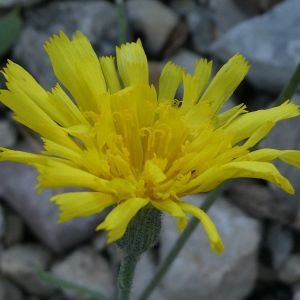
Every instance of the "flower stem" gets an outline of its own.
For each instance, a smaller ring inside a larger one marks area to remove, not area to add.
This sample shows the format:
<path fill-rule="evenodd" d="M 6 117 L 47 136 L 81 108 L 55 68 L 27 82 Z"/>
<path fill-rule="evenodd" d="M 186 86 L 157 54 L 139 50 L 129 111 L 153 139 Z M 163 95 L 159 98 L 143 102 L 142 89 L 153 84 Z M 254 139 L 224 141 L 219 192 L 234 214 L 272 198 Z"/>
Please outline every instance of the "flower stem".
<path fill-rule="evenodd" d="M 152 279 L 146 287 L 143 292 L 139 298 L 139 300 L 143 300 L 147 299 L 163 277 L 167 272 L 169 268 L 195 229 L 199 223 L 199 220 L 193 217 L 189 222 L 186 228 L 177 240 L 175 244 L 165 258 L 163 262 L 159 267 L 156 273 Z M 223 190 L 224 188 L 224 183 L 210 193 L 201 207 L 205 212 L 209 209 L 217 199 Z"/>
<path fill-rule="evenodd" d="M 141 255 L 146 251 L 152 247 L 158 242 L 161 226 L 161 212 L 148 204 L 146 207 L 142 208 L 130 222 L 123 237 L 117 241 L 118 246 L 122 249 L 124 256 L 121 265 L 118 277 L 119 295 L 119 300 L 129 300 L 135 267 Z"/>
<path fill-rule="evenodd" d="M 140 256 L 141 255 L 136 255 L 130 254 L 132 255 L 127 255 L 122 261 L 118 277 L 119 293 L 119 300 L 129 300 L 130 298 L 130 293 L 134 275 L 135 268 Z"/>

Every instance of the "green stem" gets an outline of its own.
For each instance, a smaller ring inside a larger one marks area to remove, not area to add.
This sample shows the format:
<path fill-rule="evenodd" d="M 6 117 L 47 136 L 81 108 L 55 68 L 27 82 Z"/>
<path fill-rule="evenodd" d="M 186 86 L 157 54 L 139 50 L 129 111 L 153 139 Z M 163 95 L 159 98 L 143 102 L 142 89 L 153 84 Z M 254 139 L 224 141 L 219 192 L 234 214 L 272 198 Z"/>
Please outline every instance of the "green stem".
<path fill-rule="evenodd" d="M 189 222 L 186 228 L 177 240 L 175 244 L 166 257 L 163 262 L 159 267 L 156 273 L 139 298 L 139 300 L 143 300 L 147 299 L 164 276 L 173 262 L 176 258 L 183 247 L 199 223 L 199 220 L 193 217 Z M 208 210 L 213 204 L 217 199 L 223 190 L 224 188 L 224 183 L 210 193 L 201 207 L 204 211 L 208 211 Z"/>
<path fill-rule="evenodd" d="M 122 261 L 118 276 L 119 294 L 119 300 L 129 300 L 130 298 L 130 293 L 134 275 L 135 268 L 140 256 L 138 254 L 138 256 L 131 254 L 132 255 L 127 255 Z"/>
<path fill-rule="evenodd" d="M 299 85 L 300 81 L 300 64 L 299 62 L 293 73 L 290 79 L 287 84 L 283 89 L 275 102 L 274 106 L 277 106 L 281 104 L 286 100 L 291 98 Z"/>
<path fill-rule="evenodd" d="M 124 1 L 122 0 L 115 0 L 115 1 L 117 8 L 118 25 L 119 37 L 119 43 L 121 44 L 125 42 L 126 42 L 127 38 L 126 39 L 127 33 L 127 25 L 126 21 L 125 8 Z"/>

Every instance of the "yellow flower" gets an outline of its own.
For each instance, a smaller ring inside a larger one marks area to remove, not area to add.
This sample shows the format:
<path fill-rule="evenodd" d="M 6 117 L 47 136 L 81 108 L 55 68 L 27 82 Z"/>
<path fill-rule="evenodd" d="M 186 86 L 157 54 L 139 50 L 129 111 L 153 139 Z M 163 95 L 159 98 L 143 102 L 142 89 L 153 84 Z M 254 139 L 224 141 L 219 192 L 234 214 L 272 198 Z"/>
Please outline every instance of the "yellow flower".
<path fill-rule="evenodd" d="M 224 112 L 220 112 L 224 104 L 248 72 L 248 64 L 242 56 L 237 54 L 226 63 L 209 83 L 213 63 L 202 59 L 196 61 L 194 74 L 189 74 L 173 63 L 167 63 L 160 76 L 158 92 L 148 81 L 148 66 L 147 59 L 140 41 L 125 44 L 116 49 L 116 57 L 97 57 L 86 37 L 79 31 L 70 41 L 63 32 L 50 39 L 45 46 L 57 78 L 61 82 L 50 91 L 46 91 L 20 66 L 10 61 L 4 69 L 7 89 L 1 90 L 0 101 L 14 112 L 14 119 L 41 135 L 44 146 L 43 153 L 35 154 L 0 148 L 0 161 L 6 160 L 28 164 L 36 168 L 39 173 L 37 189 L 65 187 L 84 187 L 87 191 L 58 194 L 52 199 L 61 209 L 59 221 L 63 222 L 78 217 L 87 217 L 98 213 L 109 206 L 112 210 L 97 228 L 108 231 L 108 242 L 116 241 L 123 236 L 130 221 L 142 207 L 150 205 L 177 218 L 179 230 L 183 230 L 187 221 L 187 213 L 193 215 L 201 221 L 207 233 L 213 250 L 219 253 L 224 247 L 215 226 L 207 214 L 197 207 L 186 202 L 181 198 L 187 195 L 210 191 L 228 179 L 241 177 L 260 178 L 270 181 L 289 193 L 293 193 L 293 188 L 287 179 L 281 175 L 271 161 L 277 158 L 291 165 L 300 167 L 300 152 L 293 150 L 277 150 L 273 149 L 251 150 L 272 128 L 278 121 L 299 115 L 299 107 L 288 101 L 278 107 L 248 113 L 244 105 L 238 105 Z M 181 100 L 175 98 L 179 85 L 183 85 L 183 96 Z"/>

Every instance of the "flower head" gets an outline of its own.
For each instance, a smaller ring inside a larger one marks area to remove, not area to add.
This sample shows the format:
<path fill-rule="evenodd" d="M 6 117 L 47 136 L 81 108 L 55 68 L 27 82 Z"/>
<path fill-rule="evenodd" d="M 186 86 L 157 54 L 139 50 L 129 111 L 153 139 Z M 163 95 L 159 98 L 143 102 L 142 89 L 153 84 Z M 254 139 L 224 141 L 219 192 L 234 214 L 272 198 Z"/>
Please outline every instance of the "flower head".
<path fill-rule="evenodd" d="M 231 58 L 210 82 L 212 63 L 202 58 L 196 62 L 194 74 L 189 74 L 173 63 L 167 63 L 160 74 L 158 91 L 149 83 L 147 59 L 140 41 L 121 45 L 116 51 L 116 57 L 97 57 L 86 37 L 79 31 L 70 41 L 64 33 L 54 36 L 44 46 L 49 56 L 56 76 L 59 82 L 51 91 L 45 91 L 30 74 L 17 64 L 9 62 L 3 71 L 7 88 L 0 91 L 0 101 L 13 111 L 14 119 L 41 135 L 44 146 L 42 153 L 36 154 L 0 148 L 0 161 L 8 160 L 32 165 L 39 172 L 37 189 L 64 187 L 84 187 L 86 191 L 59 194 L 50 199 L 60 207 L 60 221 L 65 221 L 78 217 L 87 217 L 98 213 L 109 206 L 113 208 L 97 229 L 107 230 L 109 243 L 123 236 L 130 221 L 142 207 L 150 205 L 177 218 L 179 229 L 183 230 L 187 221 L 187 213 L 195 216 L 201 221 L 208 235 L 213 250 L 219 252 L 224 248 L 215 226 L 207 214 L 197 207 L 186 202 L 182 198 L 187 195 L 210 191 L 226 180 L 241 177 L 260 178 L 270 181 L 289 193 L 293 193 L 293 188 L 287 179 L 281 175 L 271 161 L 277 158 L 289 164 L 300 167 L 300 152 L 293 150 L 281 150 L 271 149 L 251 150 L 272 128 L 278 121 L 299 115 L 299 107 L 288 101 L 278 107 L 247 113 L 245 105 L 239 105 L 221 113 L 222 107 L 248 72 L 248 64 L 239 53 Z M 179 85 L 183 85 L 183 99 L 175 99 Z"/>

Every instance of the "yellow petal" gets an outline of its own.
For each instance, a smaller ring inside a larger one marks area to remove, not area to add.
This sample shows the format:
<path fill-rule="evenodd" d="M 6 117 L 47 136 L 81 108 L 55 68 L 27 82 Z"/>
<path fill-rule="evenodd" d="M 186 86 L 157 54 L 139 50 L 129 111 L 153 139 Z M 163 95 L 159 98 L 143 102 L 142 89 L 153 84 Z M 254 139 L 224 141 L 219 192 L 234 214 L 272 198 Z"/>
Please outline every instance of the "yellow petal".
<path fill-rule="evenodd" d="M 107 86 L 110 92 L 110 93 L 114 93 L 120 90 L 121 88 L 121 86 L 119 80 L 118 75 L 115 64 L 115 58 L 113 57 L 100 57 L 100 62 L 103 72 Z"/>
<path fill-rule="evenodd" d="M 15 114 L 14 118 L 19 122 L 38 133 L 42 136 L 67 146 L 71 146 L 73 143 L 68 137 L 64 130 L 55 123 L 45 112 L 24 93 L 20 90 L 14 90 L 13 92 L 5 90 L 0 90 L 0 101 L 12 110 Z"/>
<path fill-rule="evenodd" d="M 242 115 L 229 124 L 225 129 L 225 131 L 234 135 L 234 139 L 233 143 L 237 143 L 252 135 L 257 129 L 267 122 L 271 122 L 276 123 L 279 121 L 297 116 L 299 115 L 299 106 L 293 103 L 287 101 L 281 105 L 277 107 L 272 108 L 248 113 Z"/>
<path fill-rule="evenodd" d="M 155 201 L 156 200 L 151 200 L 151 204 L 158 210 L 166 212 L 172 216 L 178 218 L 177 225 L 178 229 L 182 232 L 185 228 L 187 224 L 187 218 L 179 204 L 177 204 L 174 200 L 168 199 L 165 200 L 161 200 Z"/>
<path fill-rule="evenodd" d="M 263 124 L 255 131 L 252 134 L 249 138 L 243 145 L 246 149 L 250 148 L 254 146 L 259 142 L 271 131 L 275 124 L 275 123 L 270 121 Z"/>
<path fill-rule="evenodd" d="M 149 203 L 149 200 L 144 198 L 132 198 L 122 202 L 122 203 L 118 205 L 111 211 L 103 222 L 97 226 L 97 230 L 108 230 L 108 243 L 114 242 L 123 236 L 129 223 L 139 210 L 144 207 Z"/>
<path fill-rule="evenodd" d="M 40 174 L 38 177 L 38 191 L 45 188 L 68 187 L 84 187 L 92 189 L 96 191 L 104 192 L 109 192 L 107 185 L 107 181 L 93 175 L 74 166 L 67 165 L 66 163 L 54 161 L 49 159 L 46 165 L 34 165 Z"/>
<path fill-rule="evenodd" d="M 55 202 L 59 206 L 60 210 L 59 222 L 65 222 L 77 217 L 87 217 L 91 216 L 100 212 L 104 209 L 114 204 L 116 199 L 112 195 L 95 192 L 72 192 L 52 196 L 51 201 Z"/>
<path fill-rule="evenodd" d="M 184 218 L 186 217 L 180 205 L 173 200 L 169 199 L 165 199 L 167 200 L 151 200 L 151 204 L 156 208 L 161 211 L 162 211 L 166 212 L 172 216 L 177 217 Z"/>
<path fill-rule="evenodd" d="M 206 232 L 210 242 L 211 247 L 214 252 L 218 254 L 222 253 L 224 249 L 224 246 L 216 227 L 210 218 L 204 211 L 197 207 L 193 205 L 183 202 L 179 204 L 183 210 L 191 214 L 200 220 Z"/>
<path fill-rule="evenodd" d="M 199 86 L 197 87 L 197 91 L 198 97 L 200 96 L 204 89 L 207 85 L 210 77 L 211 76 L 212 66 L 213 65 L 212 61 L 208 61 L 205 59 L 201 59 L 196 62 L 194 74 L 195 77 L 199 78 Z"/>
<path fill-rule="evenodd" d="M 82 33 L 78 32 L 74 35 L 73 39 L 69 40 L 65 34 L 61 32 L 60 34 L 53 37 L 45 44 L 45 49 L 51 61 L 55 75 L 70 92 L 82 110 L 92 110 L 97 111 L 98 103 L 100 95 L 106 91 L 106 86 L 104 78 L 98 58 L 93 49 L 89 41 Z"/>
<path fill-rule="evenodd" d="M 213 189 L 223 182 L 229 179 L 238 178 L 258 178 L 266 180 L 271 182 L 279 187 L 288 193 L 293 194 L 294 190 L 292 186 L 288 180 L 283 176 L 279 172 L 276 167 L 272 164 L 267 162 L 247 161 L 234 161 L 223 165 L 212 167 L 195 178 L 183 186 L 177 188 L 177 192 L 187 194 L 211 191 Z"/>
<path fill-rule="evenodd" d="M 198 101 L 200 96 L 207 84 L 211 74 L 212 62 L 208 62 L 204 59 L 199 59 L 196 63 L 194 75 L 188 74 L 188 73 L 183 75 L 183 84 L 184 90 L 182 103 L 181 108 L 182 110 L 186 110 L 190 108 L 194 104 Z"/>
<path fill-rule="evenodd" d="M 159 85 L 158 100 L 160 101 L 169 100 L 173 100 L 175 97 L 176 92 L 182 80 L 182 77 L 183 71 L 181 67 L 173 63 L 169 62 L 164 67 L 161 73 L 159 80 Z"/>
<path fill-rule="evenodd" d="M 69 160 L 73 161 L 74 162 L 78 162 L 80 161 L 81 153 L 79 152 L 81 152 L 79 146 L 78 149 L 79 151 L 75 151 L 74 149 L 71 149 L 60 144 L 54 142 L 50 140 L 46 139 L 43 138 L 44 145 L 44 149 L 45 149 L 42 153 L 49 155 L 55 156 Z"/>
<path fill-rule="evenodd" d="M 260 149 L 249 153 L 244 157 L 239 158 L 242 160 L 245 158 L 251 160 L 258 161 L 269 162 L 277 158 L 281 160 L 286 163 L 298 168 L 300 168 L 300 151 L 298 150 L 284 150 L 270 149 L 266 148 L 264 149 Z"/>
<path fill-rule="evenodd" d="M 239 178 L 243 177 L 248 178 L 258 178 L 266 180 L 271 182 L 287 192 L 288 193 L 293 194 L 294 190 L 290 183 L 286 178 L 281 175 L 275 166 L 269 163 L 265 162 L 259 162 L 247 161 L 245 162 L 233 162 L 229 163 L 222 168 L 225 174 L 228 173 L 230 177 L 228 178 Z"/>
<path fill-rule="evenodd" d="M 181 108 L 183 111 L 191 108 L 193 104 L 195 104 L 198 99 L 199 94 L 197 89 L 199 85 L 199 81 L 197 77 L 195 77 L 188 73 L 184 73 L 183 76 L 183 96 Z"/>
<path fill-rule="evenodd" d="M 56 109 L 55 114 L 53 117 L 56 122 L 65 127 L 69 127 L 74 126 L 80 124 L 84 124 L 88 126 L 90 125 L 79 109 L 61 87 L 58 83 L 48 94 L 49 96 L 49 100 Z"/>
<path fill-rule="evenodd" d="M 144 173 L 145 178 L 146 178 L 151 181 L 157 183 L 161 182 L 166 179 L 166 175 L 165 174 L 161 169 L 161 168 L 154 163 L 153 160 L 147 160 L 145 164 L 143 173 Z"/>
<path fill-rule="evenodd" d="M 0 161 L 13 161 L 19 163 L 27 164 L 29 165 L 46 163 L 48 158 L 42 155 L 34 154 L 21 151 L 12 150 L 0 147 Z"/>
<path fill-rule="evenodd" d="M 2 72 L 7 81 L 6 86 L 12 93 L 17 92 L 15 93 L 26 95 L 27 98 L 42 110 L 46 114 L 52 119 L 57 112 L 57 108 L 50 103 L 47 92 L 40 86 L 37 82 L 27 71 L 17 64 L 9 60 L 8 63 Z M 15 99 L 15 102 L 19 102 L 24 101 L 21 99 Z"/>
<path fill-rule="evenodd" d="M 212 107 L 215 112 L 218 112 L 223 105 L 233 93 L 237 87 L 246 75 L 249 69 L 249 65 L 242 55 L 236 54 L 220 69 L 211 82 L 207 89 L 202 96 L 198 102 L 208 102 Z"/>
<path fill-rule="evenodd" d="M 240 104 L 240 105 L 235 106 L 230 109 L 219 114 L 216 119 L 216 126 L 219 127 L 223 126 L 225 127 L 240 115 L 247 112 L 246 107 L 244 104 Z"/>
<path fill-rule="evenodd" d="M 149 84 L 149 75 L 148 64 L 146 56 L 140 40 L 135 43 L 127 43 L 120 46 L 116 48 L 117 65 L 122 80 L 125 86 L 129 86 L 139 84 Z"/>

